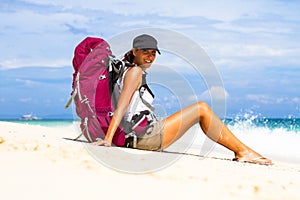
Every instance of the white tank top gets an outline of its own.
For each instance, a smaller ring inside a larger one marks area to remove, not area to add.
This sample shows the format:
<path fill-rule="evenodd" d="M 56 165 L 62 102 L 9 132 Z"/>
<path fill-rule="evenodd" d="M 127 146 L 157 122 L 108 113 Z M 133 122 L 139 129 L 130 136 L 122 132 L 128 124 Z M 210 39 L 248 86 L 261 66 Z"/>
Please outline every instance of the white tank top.
<path fill-rule="evenodd" d="M 143 100 L 150 104 L 152 107 L 153 99 L 154 101 L 154 96 L 150 89 L 147 86 L 143 85 L 142 85 L 139 90 L 136 90 L 133 95 L 129 105 L 126 112 L 124 116 L 125 121 L 126 120 L 131 116 L 131 117 L 134 115 L 146 110 L 150 111 L 150 113 L 152 112 L 150 108 L 146 105 L 143 102 L 140 96 L 140 90 L 143 89 L 144 89 L 144 93 L 143 91 L 142 96 Z M 120 94 L 122 90 L 124 85 L 124 79 L 126 74 L 128 70 L 128 67 L 124 72 L 122 77 L 120 81 L 120 78 L 117 83 L 119 86 L 120 92 Z M 143 72 L 143 75 L 145 75 L 145 72 Z"/>

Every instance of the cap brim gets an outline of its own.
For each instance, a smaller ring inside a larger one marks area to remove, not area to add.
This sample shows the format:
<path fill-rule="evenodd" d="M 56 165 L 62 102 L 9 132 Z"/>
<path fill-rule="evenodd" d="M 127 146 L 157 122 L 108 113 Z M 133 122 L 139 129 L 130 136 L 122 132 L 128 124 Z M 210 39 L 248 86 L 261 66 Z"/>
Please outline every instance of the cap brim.
<path fill-rule="evenodd" d="M 161 51 L 160 53 L 159 49 L 147 48 L 141 48 L 141 50 L 156 50 L 161 56 Z"/>

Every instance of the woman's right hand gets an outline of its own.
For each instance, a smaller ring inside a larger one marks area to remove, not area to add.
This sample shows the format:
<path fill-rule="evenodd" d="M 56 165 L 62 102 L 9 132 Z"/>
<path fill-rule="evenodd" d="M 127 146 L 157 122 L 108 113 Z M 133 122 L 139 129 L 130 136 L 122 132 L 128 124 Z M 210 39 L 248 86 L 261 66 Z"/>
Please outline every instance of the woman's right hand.
<path fill-rule="evenodd" d="M 111 145 L 111 141 L 105 140 L 106 139 L 102 140 L 101 140 L 91 143 L 92 145 L 101 146 L 110 147 Z"/>

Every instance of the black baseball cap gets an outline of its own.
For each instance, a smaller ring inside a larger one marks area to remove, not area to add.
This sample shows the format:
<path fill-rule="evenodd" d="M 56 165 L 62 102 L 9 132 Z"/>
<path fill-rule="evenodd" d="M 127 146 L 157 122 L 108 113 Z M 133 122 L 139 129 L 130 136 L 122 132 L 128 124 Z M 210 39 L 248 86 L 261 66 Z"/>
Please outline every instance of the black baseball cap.
<path fill-rule="evenodd" d="M 158 42 L 157 41 L 154 37 L 151 36 L 146 34 L 142 34 L 134 38 L 133 43 L 133 48 L 137 49 L 148 50 L 152 49 L 156 50 L 159 54 L 161 54 L 157 46 Z"/>

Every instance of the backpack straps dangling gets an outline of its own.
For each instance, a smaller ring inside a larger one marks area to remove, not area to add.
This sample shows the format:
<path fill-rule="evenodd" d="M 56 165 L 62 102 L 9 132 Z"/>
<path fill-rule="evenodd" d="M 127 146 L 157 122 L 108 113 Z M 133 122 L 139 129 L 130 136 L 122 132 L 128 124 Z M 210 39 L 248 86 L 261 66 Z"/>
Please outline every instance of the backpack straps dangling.
<path fill-rule="evenodd" d="M 70 105 L 74 99 L 77 93 L 77 91 L 78 90 L 74 89 L 71 96 L 68 101 L 66 105 L 65 104 L 65 109 L 67 109 Z"/>

